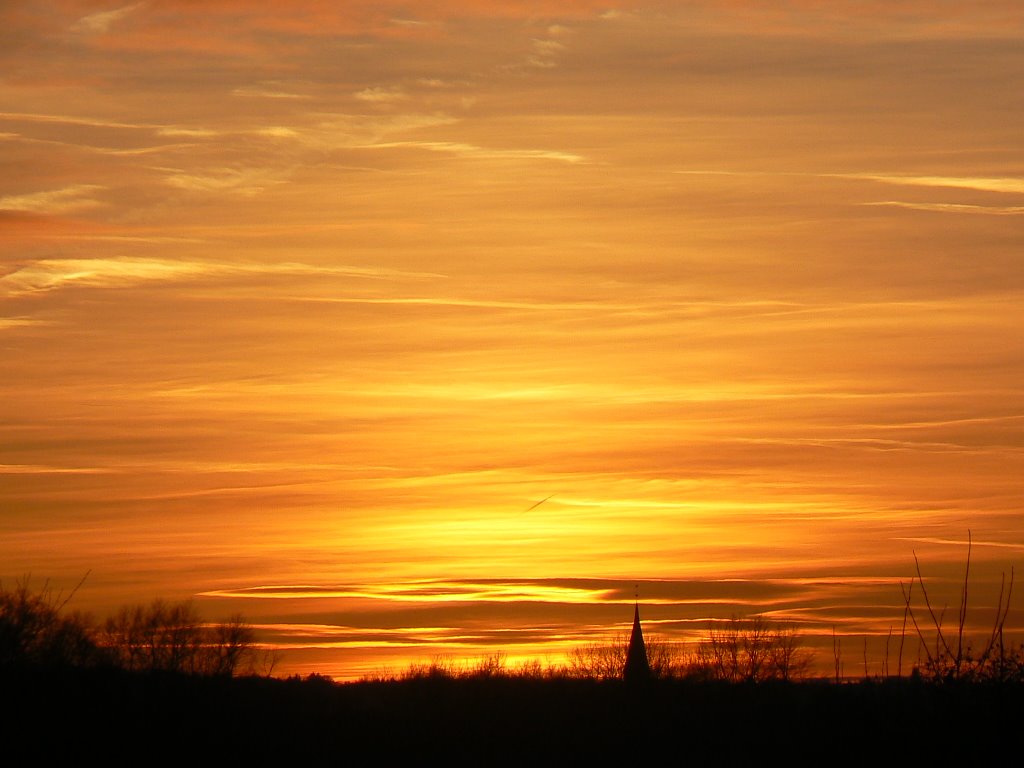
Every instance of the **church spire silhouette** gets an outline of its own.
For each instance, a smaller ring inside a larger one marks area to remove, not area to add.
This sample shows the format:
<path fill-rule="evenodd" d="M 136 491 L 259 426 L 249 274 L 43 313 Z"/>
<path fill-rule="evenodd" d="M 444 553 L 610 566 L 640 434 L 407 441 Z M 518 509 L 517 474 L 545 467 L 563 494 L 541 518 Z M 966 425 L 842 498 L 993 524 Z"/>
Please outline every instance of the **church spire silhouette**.
<path fill-rule="evenodd" d="M 635 604 L 634 618 L 623 675 L 625 681 L 630 681 L 642 680 L 650 677 L 650 669 L 639 614 L 638 589 Z"/>

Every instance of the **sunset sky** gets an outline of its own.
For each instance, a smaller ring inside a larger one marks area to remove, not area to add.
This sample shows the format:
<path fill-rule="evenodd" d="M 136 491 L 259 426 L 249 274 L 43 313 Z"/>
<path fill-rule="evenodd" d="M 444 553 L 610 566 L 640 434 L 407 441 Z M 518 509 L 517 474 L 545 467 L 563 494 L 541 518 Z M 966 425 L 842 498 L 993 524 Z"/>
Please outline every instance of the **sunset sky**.
<path fill-rule="evenodd" d="M 102 617 L 124 602 L 192 598 L 210 620 L 240 611 L 286 654 L 279 673 L 316 671 L 344 678 L 445 653 L 464 659 L 491 652 L 558 661 L 567 648 L 627 630 L 638 585 L 648 634 L 688 641 L 713 620 L 758 613 L 794 622 L 831 657 L 832 631 L 848 636 L 853 672 L 866 636 L 873 661 L 903 614 L 898 581 L 912 577 L 915 552 L 939 602 L 954 602 L 971 530 L 977 595 L 972 623 L 991 626 L 992 586 L 1024 550 L 1024 3 L 700 0 L 608 3 L 534 0 L 300 1 L 150 0 L 124 5 L 86 0 L 0 2 L 0 577 L 69 589 L 89 573 L 71 606 Z"/>

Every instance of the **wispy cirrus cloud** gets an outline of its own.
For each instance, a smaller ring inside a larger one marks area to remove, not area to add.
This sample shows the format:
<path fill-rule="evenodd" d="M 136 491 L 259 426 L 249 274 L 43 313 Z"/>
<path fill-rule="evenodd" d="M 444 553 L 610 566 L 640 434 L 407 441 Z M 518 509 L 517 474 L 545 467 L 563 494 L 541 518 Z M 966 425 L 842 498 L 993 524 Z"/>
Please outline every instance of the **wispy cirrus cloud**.
<path fill-rule="evenodd" d="M 881 31 L 902 36 L 945 38 L 984 35 L 1000 36 L 1021 28 L 1024 23 L 1024 13 L 1014 0 L 996 0 L 972 6 L 950 3 L 937 4 L 923 0 L 889 3 L 878 0 L 834 0 L 826 4 L 815 0 L 794 0 L 784 3 L 763 3 L 752 0 L 701 0 L 687 6 L 689 12 L 700 18 L 703 24 L 732 31 L 754 29 L 761 35 L 795 35 L 827 34 L 839 35 Z"/>
<path fill-rule="evenodd" d="M 0 197 L 0 210 L 47 214 L 59 214 L 100 206 L 101 202 L 95 198 L 95 193 L 106 188 L 100 185 L 88 184 L 78 184 L 52 190 Z"/>
<path fill-rule="evenodd" d="M 969 189 L 979 191 L 1024 194 L 1024 178 L 1016 177 L 1001 177 L 905 174 L 897 173 L 782 171 L 717 169 L 688 169 L 671 171 L 677 174 L 699 176 L 774 177 L 792 177 L 859 180 L 869 181 L 892 185 Z"/>
<path fill-rule="evenodd" d="M 592 588 L 536 582 L 453 582 L 429 580 L 431 581 L 363 585 L 348 587 L 330 587 L 303 585 L 266 586 L 204 592 L 203 597 L 242 597 L 264 599 L 341 598 L 364 598 L 402 602 L 517 602 L 522 601 L 568 603 L 590 603 L 607 601 L 611 596 L 609 589 Z"/>
<path fill-rule="evenodd" d="M 146 4 L 145 2 L 140 2 L 112 10 L 93 13 L 79 19 L 71 28 L 74 32 L 90 34 L 100 34 L 107 33 L 114 25 Z"/>
<path fill-rule="evenodd" d="M 213 0 L 197 5 L 187 0 L 161 0 L 158 9 L 173 12 L 173 18 L 191 20 L 201 16 L 206 24 L 179 24 L 212 49 L 216 39 L 210 30 L 227 23 L 235 24 L 237 35 L 246 38 L 264 38 L 275 33 L 316 37 L 328 35 L 377 35 L 384 36 L 436 33 L 437 28 L 463 21 L 496 20 L 576 20 L 598 18 L 606 21 L 629 19 L 638 6 L 660 13 L 662 19 L 678 11 L 678 4 L 656 0 L 652 3 L 618 2 L 613 9 L 600 0 L 575 0 L 571 3 L 553 4 L 546 0 L 493 0 L 485 3 L 472 0 L 440 0 L 413 6 L 394 0 L 351 0 L 343 4 L 324 4 L 306 0 L 294 0 L 285 15 L 273 0 L 255 0 L 241 5 L 231 0 Z M 844 0 L 824 4 L 810 0 L 768 4 L 738 0 L 702 0 L 687 4 L 686 21 L 726 27 L 730 30 L 756 28 L 760 34 L 787 34 L 892 29 L 908 34 L 948 37 L 967 34 L 1006 34 L 1024 24 L 1024 14 L 1014 0 L 992 0 L 978 7 L 918 2 L 891 3 Z M 149 40 L 153 31 L 162 29 L 168 24 L 164 15 L 148 12 L 147 3 L 138 3 L 120 8 L 92 13 L 73 23 L 78 32 L 104 32 L 134 12 L 140 17 L 139 43 Z M 189 44 L 186 36 L 165 34 L 152 42 L 167 46 Z"/>
<path fill-rule="evenodd" d="M 981 540 L 973 539 L 969 540 L 963 539 L 950 539 L 935 537 L 893 537 L 895 540 L 913 543 L 948 545 L 963 548 L 969 546 L 978 546 L 1002 549 L 1024 550 L 1024 544 L 1018 543 L 998 541 Z"/>
<path fill-rule="evenodd" d="M 223 167 L 195 171 L 173 168 L 159 168 L 167 174 L 164 181 L 167 185 L 191 192 L 205 192 L 230 193 L 245 196 L 253 196 L 261 193 L 271 186 L 285 183 L 277 170 L 260 167 Z"/>
<path fill-rule="evenodd" d="M 152 129 L 164 127 L 156 124 L 141 122 L 135 123 L 74 115 L 67 115 L 47 113 L 23 112 L 0 112 L 0 120 L 36 123 L 47 123 L 64 124 L 88 127 L 101 128 L 134 129 Z"/>
<path fill-rule="evenodd" d="M 854 173 L 852 174 L 821 174 L 840 178 L 861 179 L 894 185 L 951 188 L 990 192 L 1024 194 L 1024 178 L 1010 177 L 984 177 L 962 176 L 882 174 Z"/>
<path fill-rule="evenodd" d="M 888 200 L 862 203 L 862 205 L 868 206 L 891 207 L 938 213 L 969 214 L 1000 216 L 1024 215 L 1024 206 L 986 206 L 970 204 L 916 202 Z"/>
<path fill-rule="evenodd" d="M 358 100 L 371 103 L 388 104 L 399 102 L 408 99 L 408 95 L 402 88 L 396 87 L 369 87 L 355 93 L 354 96 Z"/>
<path fill-rule="evenodd" d="M 672 173 L 690 176 L 727 177 L 758 179 L 814 179 L 861 182 L 873 185 L 881 184 L 892 187 L 921 188 L 933 190 L 959 191 L 973 193 L 1004 195 L 1024 195 L 1024 178 L 1009 176 L 1005 177 L 941 174 L 865 173 L 709 169 L 705 170 L 677 170 Z M 971 202 L 904 200 L 895 199 L 852 201 L 848 203 L 858 206 L 902 209 L 932 213 L 985 216 L 1024 216 L 1024 205 L 999 205 L 978 203 L 976 196 Z"/>
<path fill-rule="evenodd" d="M 304 584 L 255 586 L 205 591 L 201 597 L 246 598 L 263 600 L 350 599 L 372 599 L 400 603 L 525 602 L 576 605 L 613 605 L 632 604 L 635 600 L 635 582 L 615 579 L 581 578 L 526 578 L 514 579 L 483 578 L 459 580 L 429 579 L 330 586 Z M 701 605 L 729 599 L 749 604 L 777 602 L 781 597 L 797 597 L 809 587 L 858 583 L 879 585 L 887 583 L 886 578 L 875 576 L 846 576 L 842 577 L 753 579 L 669 579 L 643 583 L 644 603 L 651 605 Z"/>
<path fill-rule="evenodd" d="M 156 129 L 157 135 L 168 137 L 211 138 L 221 136 L 222 132 L 206 128 L 179 126 L 161 126 Z"/>
<path fill-rule="evenodd" d="M 44 324 L 44 321 L 28 317 L 0 317 L 0 331 L 15 328 Z"/>
<path fill-rule="evenodd" d="M 327 5 L 311 0 L 297 0 L 289 4 L 286 14 L 274 0 L 256 0 L 242 4 L 227 0 L 213 0 L 199 4 L 186 0 L 164 0 L 135 4 L 78 17 L 73 10 L 58 9 L 53 18 L 36 24 L 55 38 L 71 36 L 100 50 L 137 51 L 191 51 L 200 55 L 238 53 L 251 57 L 279 56 L 282 49 L 299 49 L 307 41 L 330 37 L 351 38 L 402 39 L 443 36 L 448 26 L 466 22 L 532 21 L 536 19 L 580 19 L 594 16 L 602 7 L 601 2 L 575 2 L 556 8 L 544 0 L 479 3 L 453 0 L 416 5 L 414 18 L 409 18 L 409 5 L 403 2 L 358 0 Z M 222 29 L 231 29 L 231 35 L 222 34 Z"/>
<path fill-rule="evenodd" d="M 267 126 L 259 125 L 252 127 L 240 126 L 224 127 L 215 129 L 200 125 L 190 125 L 144 122 L 127 122 L 77 115 L 5 112 L 0 114 L 0 121 L 19 123 L 60 125 L 87 128 L 142 132 L 160 137 L 202 139 L 235 138 L 240 136 L 257 135 L 267 132 Z M 1 134 L 13 138 L 28 138 L 21 134 Z M 123 151 L 133 151 L 131 147 Z"/>
<path fill-rule="evenodd" d="M 0 278 L 0 284 L 8 295 L 48 291 L 72 285 L 107 286 L 132 284 L 144 281 L 181 279 L 209 273 L 208 266 L 192 262 L 178 262 L 155 259 L 123 258 L 101 259 L 47 259 L 38 261 L 20 268 Z"/>
<path fill-rule="evenodd" d="M 327 275 L 369 279 L 424 278 L 428 273 L 415 273 L 384 269 L 341 266 L 319 266 L 297 263 L 237 263 L 125 257 L 121 258 L 77 259 L 43 259 L 21 267 L 0 278 L 0 293 L 16 295 L 50 291 L 72 286 L 109 287 L 125 286 L 152 281 L 190 280 L 238 275 Z"/>
<path fill-rule="evenodd" d="M 247 86 L 243 86 L 236 88 L 232 91 L 232 95 L 237 97 L 294 100 L 310 99 L 312 96 L 308 94 L 299 93 L 286 89 L 287 85 L 271 82 Z"/>
<path fill-rule="evenodd" d="M 463 158 L 486 159 L 550 160 L 573 164 L 586 163 L 586 158 L 579 154 L 552 150 L 528 149 L 504 149 L 488 148 L 466 143 L 425 141 L 400 141 L 379 143 L 364 146 L 368 149 L 413 148 L 452 154 Z"/>
<path fill-rule="evenodd" d="M 56 474 L 81 475 L 109 474 L 116 471 L 108 468 L 90 467 L 64 467 L 48 465 L 6 464 L 0 464 L 0 475 L 52 475 Z"/>
<path fill-rule="evenodd" d="M 566 46 L 558 40 L 547 38 L 533 40 L 531 53 L 527 56 L 526 63 L 531 66 L 543 69 L 549 69 L 557 66 L 559 57 L 565 52 Z"/>

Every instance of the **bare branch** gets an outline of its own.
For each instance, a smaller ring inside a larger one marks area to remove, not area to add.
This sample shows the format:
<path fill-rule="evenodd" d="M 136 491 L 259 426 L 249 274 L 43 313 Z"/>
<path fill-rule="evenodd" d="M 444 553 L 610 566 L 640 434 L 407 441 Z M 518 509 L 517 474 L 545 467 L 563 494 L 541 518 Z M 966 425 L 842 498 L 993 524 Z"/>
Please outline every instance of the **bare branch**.
<path fill-rule="evenodd" d="M 915 551 L 913 554 L 917 574 L 917 578 L 920 583 L 926 606 L 936 629 L 937 637 L 936 642 L 941 644 L 947 653 L 951 656 L 954 656 L 945 639 L 942 629 L 942 625 L 941 618 L 937 618 L 931 605 L 929 597 L 923 579 L 918 558 Z"/>
<path fill-rule="evenodd" d="M 963 634 L 966 621 L 968 597 L 968 589 L 972 543 L 972 538 L 971 531 L 968 529 L 968 548 L 966 561 L 964 581 L 962 591 L 960 608 L 958 620 L 958 630 L 957 651 L 955 661 L 955 665 L 958 671 L 959 671 L 963 656 Z"/>
<path fill-rule="evenodd" d="M 900 586 L 905 602 L 907 613 L 910 617 L 916 632 L 920 641 L 920 646 L 923 647 L 928 657 L 928 661 L 929 665 L 934 664 L 934 660 L 928 647 L 928 644 L 914 614 L 910 597 L 910 592 L 904 588 L 903 582 L 900 582 Z M 911 581 L 911 590 L 913 583 Z"/>

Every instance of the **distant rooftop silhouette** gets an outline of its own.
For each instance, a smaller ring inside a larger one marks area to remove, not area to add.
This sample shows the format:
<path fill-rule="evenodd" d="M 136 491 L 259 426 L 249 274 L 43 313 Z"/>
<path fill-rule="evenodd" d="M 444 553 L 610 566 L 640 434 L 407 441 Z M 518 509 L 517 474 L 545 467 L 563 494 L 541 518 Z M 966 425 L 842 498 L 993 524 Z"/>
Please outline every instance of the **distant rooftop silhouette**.
<path fill-rule="evenodd" d="M 634 620 L 629 643 L 623 676 L 625 681 L 633 681 L 646 679 L 650 677 L 650 668 L 640 622 L 638 600 L 635 604 Z"/>

